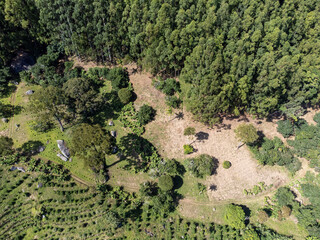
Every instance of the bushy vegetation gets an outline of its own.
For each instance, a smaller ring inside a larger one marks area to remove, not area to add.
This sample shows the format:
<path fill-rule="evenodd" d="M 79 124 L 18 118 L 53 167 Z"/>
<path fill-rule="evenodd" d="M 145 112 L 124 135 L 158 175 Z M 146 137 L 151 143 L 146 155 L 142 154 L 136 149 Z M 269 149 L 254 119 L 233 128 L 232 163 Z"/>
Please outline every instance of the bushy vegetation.
<path fill-rule="evenodd" d="M 276 137 L 275 136 L 273 140 L 266 138 L 263 139 L 260 147 L 257 145 L 251 148 L 252 151 L 259 162 L 260 164 L 267 165 L 274 165 L 285 166 L 291 173 L 295 173 L 297 171 L 301 168 L 301 163 L 294 155 L 292 151 L 292 150 L 285 146 L 283 142 L 278 138 Z"/>
<path fill-rule="evenodd" d="M 231 166 L 231 162 L 229 161 L 224 161 L 222 166 L 224 167 L 222 168 L 229 169 Z"/>
<path fill-rule="evenodd" d="M 190 154 L 194 152 L 194 149 L 191 145 L 187 144 L 185 145 L 183 145 L 184 153 L 185 154 Z"/>
<path fill-rule="evenodd" d="M 169 175 L 162 175 L 159 179 L 159 188 L 163 191 L 168 191 L 172 190 L 173 186 L 173 181 L 171 176 Z"/>
<path fill-rule="evenodd" d="M 294 133 L 294 128 L 292 122 L 289 120 L 281 120 L 277 122 L 277 131 L 283 135 L 283 137 L 287 138 L 293 135 Z"/>
<path fill-rule="evenodd" d="M 239 139 L 243 142 L 247 144 L 253 144 L 258 140 L 259 136 L 258 136 L 256 128 L 251 124 L 241 124 L 235 129 L 236 137 Z"/>
<path fill-rule="evenodd" d="M 145 125 L 155 119 L 154 118 L 156 114 L 156 110 L 151 107 L 151 106 L 144 104 L 145 105 L 141 106 L 137 114 L 138 121 L 139 121 L 141 125 Z"/>
<path fill-rule="evenodd" d="M 227 206 L 225 212 L 224 217 L 227 224 L 236 229 L 241 229 L 245 228 L 245 213 L 241 206 L 233 205 L 235 204 L 231 204 Z"/>
<path fill-rule="evenodd" d="M 128 104 L 130 101 L 132 97 L 132 93 L 130 89 L 126 88 L 123 88 L 118 91 L 118 96 L 120 100 L 123 104 Z"/>
<path fill-rule="evenodd" d="M 110 69 L 107 75 L 107 79 L 111 81 L 112 88 L 114 91 L 118 91 L 123 88 L 127 88 L 129 84 L 129 76 L 127 70 L 123 68 L 119 67 L 118 68 L 114 68 Z"/>
<path fill-rule="evenodd" d="M 138 114 L 135 109 L 133 104 L 131 102 L 123 107 L 121 111 L 118 120 L 122 123 L 125 128 L 129 129 L 135 134 L 139 135 L 139 136 L 143 134 L 144 130 L 144 128 L 138 119 Z"/>
<path fill-rule="evenodd" d="M 217 167 L 217 159 L 209 155 L 205 154 L 202 154 L 194 158 L 190 158 L 185 160 L 185 166 L 188 171 L 195 176 L 201 178 L 212 175 Z"/>

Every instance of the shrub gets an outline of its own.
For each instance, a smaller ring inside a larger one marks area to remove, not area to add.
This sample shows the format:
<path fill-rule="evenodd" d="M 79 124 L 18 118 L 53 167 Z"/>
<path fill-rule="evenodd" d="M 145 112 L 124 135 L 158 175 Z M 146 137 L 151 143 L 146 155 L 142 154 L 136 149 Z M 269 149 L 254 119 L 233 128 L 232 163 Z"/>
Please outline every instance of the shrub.
<path fill-rule="evenodd" d="M 123 88 L 118 91 L 118 96 L 120 100 L 123 104 L 125 104 L 129 103 L 132 97 L 132 93 L 131 90 L 130 90 L 127 88 Z"/>
<path fill-rule="evenodd" d="M 151 106 L 144 104 L 139 110 L 139 112 L 137 114 L 138 121 L 139 121 L 141 125 L 144 125 L 148 123 L 153 120 L 156 114 L 156 110 L 154 110 Z"/>
<path fill-rule="evenodd" d="M 187 136 L 195 135 L 196 131 L 195 132 L 195 128 L 191 127 L 188 127 L 184 129 L 184 135 Z"/>
<path fill-rule="evenodd" d="M 191 145 L 185 145 L 183 146 L 184 150 L 184 154 L 188 154 L 193 153 L 194 149 Z"/>
<path fill-rule="evenodd" d="M 229 161 L 224 161 L 223 164 L 223 168 L 228 169 L 231 167 L 231 162 Z"/>
<path fill-rule="evenodd" d="M 178 83 L 175 79 L 169 78 L 164 81 L 164 83 L 162 87 L 162 92 L 167 95 L 172 95 L 176 92 L 180 91 L 180 87 L 179 82 Z"/>
<path fill-rule="evenodd" d="M 286 218 L 290 216 L 292 211 L 290 207 L 288 206 L 283 206 L 281 209 L 282 215 L 285 219 Z"/>
<path fill-rule="evenodd" d="M 318 113 L 316 113 L 313 118 L 313 119 L 319 126 L 320 122 L 320 112 Z"/>
<path fill-rule="evenodd" d="M 261 223 L 263 223 L 267 221 L 269 217 L 269 216 L 265 210 L 260 210 L 258 213 L 258 221 Z"/>
<path fill-rule="evenodd" d="M 224 217 L 228 225 L 229 225 L 234 228 L 239 229 L 243 229 L 245 226 L 245 213 L 241 206 L 237 206 L 233 204 L 229 204 L 226 209 Z"/>
<path fill-rule="evenodd" d="M 202 178 L 205 176 L 207 176 L 211 175 L 216 167 L 216 159 L 206 154 L 202 154 L 194 158 L 186 159 L 185 162 L 186 169 L 191 172 L 194 176 Z"/>
<path fill-rule="evenodd" d="M 286 120 L 281 120 L 277 122 L 277 131 L 283 135 L 283 137 L 287 138 L 294 134 L 294 127 L 292 123 L 290 122 L 292 121 Z"/>
<path fill-rule="evenodd" d="M 171 176 L 167 175 L 162 175 L 159 179 L 159 188 L 163 191 L 168 191 L 172 190 L 173 186 L 173 181 Z"/>
<path fill-rule="evenodd" d="M 247 144 L 252 144 L 256 142 L 258 140 L 259 136 L 258 136 L 256 128 L 251 124 L 240 124 L 235 131 L 237 138 L 238 138 L 243 142 Z"/>
<path fill-rule="evenodd" d="M 174 96 L 167 96 L 166 99 L 166 103 L 168 106 L 176 109 L 180 107 L 181 101 L 178 97 Z"/>
<path fill-rule="evenodd" d="M 295 198 L 294 194 L 292 192 L 289 188 L 285 187 L 280 187 L 275 195 L 277 202 L 280 207 L 292 204 Z"/>
<path fill-rule="evenodd" d="M 128 87 L 129 80 L 129 76 L 127 70 L 123 68 L 119 67 L 115 68 L 110 69 L 107 75 L 107 79 L 111 81 L 112 88 L 114 91 L 118 91 L 119 89 Z"/>
<path fill-rule="evenodd" d="M 13 151 L 12 146 L 13 148 L 13 140 L 10 138 L 6 136 L 0 136 L 0 156 L 3 156 L 11 154 Z"/>

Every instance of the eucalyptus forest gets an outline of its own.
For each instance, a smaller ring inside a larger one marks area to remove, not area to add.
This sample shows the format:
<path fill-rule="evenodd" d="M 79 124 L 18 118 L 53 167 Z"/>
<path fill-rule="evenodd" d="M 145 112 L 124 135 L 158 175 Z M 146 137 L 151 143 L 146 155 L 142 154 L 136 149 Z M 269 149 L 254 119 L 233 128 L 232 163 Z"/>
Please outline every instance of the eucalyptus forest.
<path fill-rule="evenodd" d="M 0 0 L 0 239 L 188 239 L 243 240 L 320 240 L 320 2 L 316 0 Z"/>

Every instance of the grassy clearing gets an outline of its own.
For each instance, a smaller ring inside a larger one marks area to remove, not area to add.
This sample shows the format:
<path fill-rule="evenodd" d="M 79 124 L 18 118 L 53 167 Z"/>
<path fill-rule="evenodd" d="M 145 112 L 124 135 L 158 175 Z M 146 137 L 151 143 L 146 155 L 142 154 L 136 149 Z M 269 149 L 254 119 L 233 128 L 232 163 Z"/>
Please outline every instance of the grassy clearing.
<path fill-rule="evenodd" d="M 306 230 L 302 228 L 290 219 L 289 219 L 282 221 L 275 220 L 270 218 L 265 224 L 268 227 L 273 229 L 279 233 L 280 234 L 291 236 L 292 236 L 297 240 L 305 240 L 308 235 L 307 231 Z"/>

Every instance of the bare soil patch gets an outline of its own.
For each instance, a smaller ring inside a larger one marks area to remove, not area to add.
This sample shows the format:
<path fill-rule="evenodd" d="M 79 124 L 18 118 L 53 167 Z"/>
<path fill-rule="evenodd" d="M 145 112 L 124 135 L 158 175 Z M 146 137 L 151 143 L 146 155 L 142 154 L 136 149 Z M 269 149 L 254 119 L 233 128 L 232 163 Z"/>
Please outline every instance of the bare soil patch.
<path fill-rule="evenodd" d="M 163 157 L 174 158 L 179 160 L 205 153 L 216 157 L 219 161 L 219 166 L 215 175 L 211 176 L 206 179 L 206 184 L 208 188 L 212 185 L 216 185 L 216 191 L 207 191 L 211 201 L 216 201 L 232 199 L 249 198 L 243 194 L 243 189 L 252 187 L 260 182 L 264 182 L 268 185 L 273 184 L 274 188 L 284 184 L 289 180 L 282 168 L 261 166 L 257 162 L 251 155 L 246 146 L 243 146 L 238 149 L 239 143 L 234 134 L 234 129 L 240 124 L 244 122 L 253 123 L 258 130 L 263 132 L 268 137 L 273 138 L 275 135 L 284 140 L 282 136 L 277 132 L 275 123 L 262 120 L 255 120 L 248 116 L 232 120 L 223 120 L 224 128 L 218 129 L 217 127 L 211 128 L 193 120 L 191 114 L 183 110 L 177 111 L 171 115 L 166 114 L 165 96 L 151 85 L 152 81 L 152 76 L 146 73 L 135 73 L 129 76 L 137 95 L 136 108 L 146 103 L 157 109 L 157 115 L 155 120 L 146 126 L 146 133 L 143 135 L 156 146 Z M 194 127 L 199 136 L 191 138 L 183 135 L 185 127 Z M 196 150 L 196 152 L 187 156 L 183 152 L 183 144 L 191 144 Z M 232 166 L 230 169 L 222 169 L 222 162 L 227 160 L 231 162 Z M 180 118 L 176 116 L 180 113 Z"/>

